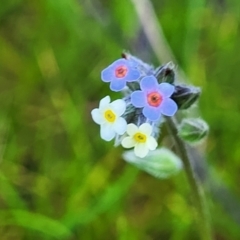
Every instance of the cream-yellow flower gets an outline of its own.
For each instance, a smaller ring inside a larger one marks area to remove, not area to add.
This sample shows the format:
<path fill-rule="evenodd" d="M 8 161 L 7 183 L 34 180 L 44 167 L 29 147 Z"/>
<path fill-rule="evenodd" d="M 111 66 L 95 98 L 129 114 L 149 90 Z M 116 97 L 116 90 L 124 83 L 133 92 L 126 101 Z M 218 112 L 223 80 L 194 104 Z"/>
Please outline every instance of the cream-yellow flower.
<path fill-rule="evenodd" d="M 122 146 L 126 148 L 130 148 L 134 147 L 134 151 L 136 156 L 143 158 L 144 157 L 148 154 L 149 150 L 155 150 L 157 146 L 157 143 L 154 137 L 151 136 L 152 132 L 152 126 L 148 123 L 144 123 L 138 127 L 134 123 L 133 125 L 132 123 L 127 125 L 127 131 L 126 131 L 129 136 L 125 137 L 122 141 Z"/>

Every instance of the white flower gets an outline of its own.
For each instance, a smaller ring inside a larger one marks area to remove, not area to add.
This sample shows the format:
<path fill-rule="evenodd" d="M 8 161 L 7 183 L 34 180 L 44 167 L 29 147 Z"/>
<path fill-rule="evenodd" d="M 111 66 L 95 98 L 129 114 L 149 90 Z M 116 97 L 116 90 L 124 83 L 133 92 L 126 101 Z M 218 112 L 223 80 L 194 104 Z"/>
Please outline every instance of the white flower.
<path fill-rule="evenodd" d="M 120 99 L 116 100 L 111 103 L 110 102 L 110 98 L 111 97 L 107 96 L 101 100 L 99 106 L 99 108 L 94 109 L 91 111 L 92 117 L 95 122 L 100 125 L 100 132 L 101 138 L 107 141 L 111 141 L 116 135 L 117 134 L 121 135 L 125 133 L 127 125 L 126 121 L 123 117 L 119 117 L 125 112 L 126 108 L 126 104 L 125 101 Z"/>
<path fill-rule="evenodd" d="M 144 157 L 148 154 L 149 150 L 155 150 L 157 146 L 157 143 L 155 139 L 151 135 L 153 129 L 151 125 L 149 123 L 145 123 L 138 127 L 134 124 L 128 124 L 127 127 L 127 132 L 129 136 L 125 137 L 122 141 L 122 146 L 126 148 L 129 148 L 134 147 L 134 151 L 136 156 L 143 158 Z"/>

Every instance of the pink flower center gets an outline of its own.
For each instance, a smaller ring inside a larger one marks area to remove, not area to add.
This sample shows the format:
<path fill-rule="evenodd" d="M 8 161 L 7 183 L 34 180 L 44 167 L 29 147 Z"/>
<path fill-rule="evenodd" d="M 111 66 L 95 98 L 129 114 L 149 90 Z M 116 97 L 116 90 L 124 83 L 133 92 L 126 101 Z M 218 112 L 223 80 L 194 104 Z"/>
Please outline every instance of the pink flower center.
<path fill-rule="evenodd" d="M 152 92 L 147 95 L 147 100 L 148 104 L 152 106 L 157 107 L 161 104 L 162 100 L 162 96 L 157 92 Z"/>
<path fill-rule="evenodd" d="M 121 78 L 125 77 L 128 71 L 128 68 L 125 66 L 118 66 L 115 70 L 115 75 L 117 78 Z"/>

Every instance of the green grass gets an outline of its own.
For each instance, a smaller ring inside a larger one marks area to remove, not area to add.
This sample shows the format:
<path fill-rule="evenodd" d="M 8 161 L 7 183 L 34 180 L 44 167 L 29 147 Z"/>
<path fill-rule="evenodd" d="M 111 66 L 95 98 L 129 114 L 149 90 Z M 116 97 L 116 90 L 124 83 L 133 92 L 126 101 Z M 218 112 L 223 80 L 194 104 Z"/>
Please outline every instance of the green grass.
<path fill-rule="evenodd" d="M 121 97 L 119 93 L 110 92 L 108 85 L 100 81 L 100 71 L 120 56 L 122 50 L 128 50 L 147 61 L 159 64 L 143 34 L 134 7 L 130 1 L 45 0 L 37 1 L 10 0 L 1 2 L 0 13 L 0 240 L 62 239 L 66 240 L 81 239 L 113 239 L 128 240 L 151 239 L 176 240 L 199 239 L 194 220 L 194 213 L 184 172 L 168 180 L 158 180 L 130 166 L 121 159 L 122 147 L 116 148 L 100 139 L 99 128 L 91 119 L 90 112 L 106 94 L 115 99 Z M 239 185 L 240 155 L 239 144 L 240 100 L 239 96 L 240 32 L 240 1 L 223 1 L 185 0 L 180 2 L 175 0 L 167 1 L 152 0 L 156 13 L 178 62 L 194 85 L 202 87 L 203 91 L 199 104 L 202 117 L 210 124 L 210 134 L 206 145 L 205 154 L 211 178 L 206 184 L 214 234 L 216 239 L 236 240 L 240 238 L 240 192 Z M 223 187 L 227 192 L 220 192 Z"/>

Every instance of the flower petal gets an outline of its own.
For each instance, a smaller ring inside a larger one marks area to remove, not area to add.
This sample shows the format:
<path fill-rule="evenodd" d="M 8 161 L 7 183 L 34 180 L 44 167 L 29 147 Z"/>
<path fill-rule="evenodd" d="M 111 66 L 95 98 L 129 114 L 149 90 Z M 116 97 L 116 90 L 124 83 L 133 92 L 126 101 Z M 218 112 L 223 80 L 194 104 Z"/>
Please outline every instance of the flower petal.
<path fill-rule="evenodd" d="M 134 149 L 135 155 L 141 158 L 145 157 L 145 156 L 148 154 L 149 150 L 146 144 L 140 143 L 138 145 L 137 143 Z"/>
<path fill-rule="evenodd" d="M 169 116 L 173 116 L 176 112 L 178 108 L 176 103 L 171 99 L 170 98 L 167 98 L 163 99 L 163 100 L 160 106 L 160 110 L 163 115 Z"/>
<path fill-rule="evenodd" d="M 158 144 L 157 143 L 156 139 L 154 137 L 150 136 L 149 137 L 147 140 L 147 145 L 150 150 L 155 150 Z"/>
<path fill-rule="evenodd" d="M 137 59 L 131 58 L 130 58 L 127 60 L 129 65 L 131 68 L 135 68 L 135 69 L 139 66 L 139 62 L 137 61 L 135 60 Z"/>
<path fill-rule="evenodd" d="M 125 77 L 128 82 L 132 82 L 137 80 L 139 79 L 141 74 L 140 74 L 139 70 L 132 68 L 127 69 L 129 70 L 126 76 L 127 77 Z"/>
<path fill-rule="evenodd" d="M 104 120 L 101 113 L 100 113 L 99 109 L 95 108 L 97 109 L 93 109 L 91 112 L 92 117 L 95 123 L 96 122 L 97 124 L 101 124 L 105 121 Z"/>
<path fill-rule="evenodd" d="M 151 135 L 152 131 L 152 126 L 148 123 L 144 123 L 139 127 L 139 131 L 147 135 L 147 136 Z"/>
<path fill-rule="evenodd" d="M 101 138 L 105 140 L 106 141 L 110 141 L 114 138 L 116 134 L 111 125 L 106 123 L 104 123 L 103 125 L 102 123 L 100 130 L 100 134 Z"/>
<path fill-rule="evenodd" d="M 125 119 L 121 117 L 119 117 L 115 122 L 113 125 L 113 128 L 116 133 L 120 135 L 123 135 L 126 131 L 127 127 L 127 123 Z"/>
<path fill-rule="evenodd" d="M 143 91 L 134 91 L 131 95 L 131 102 L 135 107 L 139 108 L 144 107 L 147 103 L 146 97 Z"/>
<path fill-rule="evenodd" d="M 132 124 L 128 124 L 127 127 L 127 131 L 128 135 L 133 136 L 138 130 L 138 128 L 135 124 L 131 123 Z"/>
<path fill-rule="evenodd" d="M 172 85 L 168 83 L 161 83 L 158 88 L 160 92 L 163 97 L 169 97 L 173 94 L 175 87 Z"/>
<path fill-rule="evenodd" d="M 113 71 L 119 66 L 127 66 L 125 67 L 129 68 L 129 64 L 128 60 L 127 60 L 123 58 L 119 59 L 113 62 L 110 66 L 112 67 Z"/>
<path fill-rule="evenodd" d="M 110 89 L 113 91 L 117 92 L 122 90 L 126 85 L 126 80 L 124 79 L 113 79 L 110 84 Z"/>
<path fill-rule="evenodd" d="M 141 80 L 140 85 L 142 90 L 145 91 L 157 90 L 158 86 L 158 84 L 157 79 L 153 76 L 148 76 L 146 77 L 145 77 Z"/>
<path fill-rule="evenodd" d="M 143 113 L 145 117 L 146 117 L 150 120 L 152 121 L 156 121 L 160 119 L 161 115 L 160 109 L 155 107 L 147 106 L 146 105 L 143 109 Z"/>
<path fill-rule="evenodd" d="M 122 141 L 121 143 L 124 148 L 132 148 L 135 144 L 135 142 L 133 138 L 131 137 L 125 137 Z"/>
<path fill-rule="evenodd" d="M 114 77 L 114 72 L 112 67 L 111 65 L 109 66 L 103 70 L 102 69 L 101 76 L 102 81 L 106 82 L 110 82 Z"/>
<path fill-rule="evenodd" d="M 126 108 L 126 102 L 124 100 L 120 99 L 113 101 L 110 105 L 114 111 L 118 116 L 120 116 L 125 112 Z"/>
<path fill-rule="evenodd" d="M 106 107 L 110 102 L 110 98 L 111 97 L 108 96 L 104 97 L 104 98 L 100 100 L 99 109 L 102 109 Z"/>

